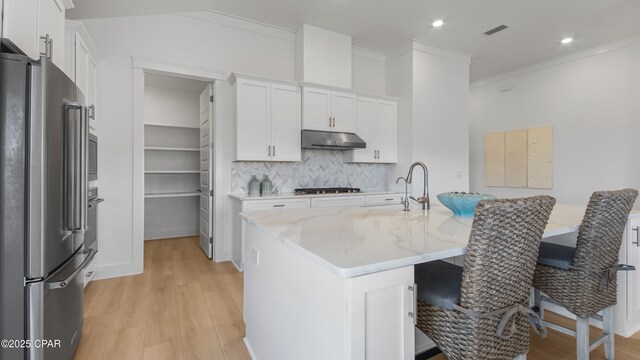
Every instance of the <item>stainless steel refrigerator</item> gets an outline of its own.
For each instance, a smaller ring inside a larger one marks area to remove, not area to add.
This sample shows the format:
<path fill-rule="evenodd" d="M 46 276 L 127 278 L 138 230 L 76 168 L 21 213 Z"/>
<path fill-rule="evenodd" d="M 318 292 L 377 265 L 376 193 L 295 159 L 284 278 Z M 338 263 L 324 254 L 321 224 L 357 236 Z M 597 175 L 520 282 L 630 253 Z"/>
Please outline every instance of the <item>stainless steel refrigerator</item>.
<path fill-rule="evenodd" d="M 83 246 L 87 223 L 87 175 L 88 120 L 83 95 L 65 73 L 44 57 L 36 61 L 20 55 L 0 53 L 0 291 L 0 339 L 25 340 L 20 348 L 0 348 L 0 359 L 43 359 L 47 360 L 72 359 L 82 333 L 83 319 L 83 271 L 95 254 L 96 249 L 87 249 Z"/>

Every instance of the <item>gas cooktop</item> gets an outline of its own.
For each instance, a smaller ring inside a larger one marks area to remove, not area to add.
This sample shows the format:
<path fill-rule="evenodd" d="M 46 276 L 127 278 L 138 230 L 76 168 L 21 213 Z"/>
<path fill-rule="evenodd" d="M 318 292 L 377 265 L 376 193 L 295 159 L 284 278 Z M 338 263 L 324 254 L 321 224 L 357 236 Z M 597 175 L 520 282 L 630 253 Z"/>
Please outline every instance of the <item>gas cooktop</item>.
<path fill-rule="evenodd" d="M 295 195 L 323 194 L 329 194 L 350 193 L 360 193 L 360 188 L 336 187 L 329 187 L 327 188 L 303 188 L 295 189 Z"/>

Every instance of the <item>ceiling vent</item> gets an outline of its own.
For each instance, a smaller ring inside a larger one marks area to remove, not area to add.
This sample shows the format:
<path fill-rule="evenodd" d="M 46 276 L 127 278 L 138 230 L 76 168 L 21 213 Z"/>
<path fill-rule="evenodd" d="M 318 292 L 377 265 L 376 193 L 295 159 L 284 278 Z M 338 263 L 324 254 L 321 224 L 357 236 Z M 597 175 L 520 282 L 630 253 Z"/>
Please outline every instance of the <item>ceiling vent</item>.
<path fill-rule="evenodd" d="M 484 33 L 485 35 L 490 36 L 495 34 L 508 28 L 508 26 L 504 25 L 500 25 L 485 32 Z"/>

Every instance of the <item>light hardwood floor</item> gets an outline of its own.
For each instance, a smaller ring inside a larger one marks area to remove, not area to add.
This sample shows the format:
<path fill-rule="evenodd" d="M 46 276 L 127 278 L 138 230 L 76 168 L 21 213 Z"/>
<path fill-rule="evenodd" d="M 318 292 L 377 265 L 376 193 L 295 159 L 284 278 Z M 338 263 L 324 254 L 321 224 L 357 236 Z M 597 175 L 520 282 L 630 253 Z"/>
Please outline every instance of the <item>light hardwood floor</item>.
<path fill-rule="evenodd" d="M 85 320 L 84 333 L 74 359 L 107 360 L 147 359 L 160 360 L 165 359 L 194 360 L 198 359 L 223 360 L 250 359 L 242 340 L 244 333 L 244 324 L 242 319 L 243 277 L 230 262 L 214 263 L 208 260 L 199 248 L 197 237 L 189 237 L 145 242 L 145 274 L 91 282 L 85 290 Z M 549 329 L 548 337 L 542 340 L 533 333 L 528 360 L 553 360 L 576 359 L 574 338 Z M 616 337 L 616 358 L 620 360 L 640 359 L 640 333 L 630 338 Z M 571 320 L 547 312 L 548 319 L 559 322 L 566 326 L 572 326 Z M 603 348 L 599 347 L 591 353 L 591 359 L 604 359 Z M 598 337 L 599 330 L 592 328 L 591 334 L 592 338 Z M 447 359 L 442 354 L 433 359 Z"/>

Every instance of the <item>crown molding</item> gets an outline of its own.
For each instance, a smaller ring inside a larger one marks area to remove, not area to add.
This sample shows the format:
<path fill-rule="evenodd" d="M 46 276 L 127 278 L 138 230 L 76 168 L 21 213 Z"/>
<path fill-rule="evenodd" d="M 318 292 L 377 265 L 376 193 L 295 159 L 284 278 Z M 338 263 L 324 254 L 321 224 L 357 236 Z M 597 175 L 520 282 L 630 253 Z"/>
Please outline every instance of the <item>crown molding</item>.
<path fill-rule="evenodd" d="M 569 55 L 546 61 L 514 70 L 488 78 L 474 82 L 469 85 L 471 89 L 502 81 L 530 73 L 539 71 L 556 66 L 575 61 L 602 54 L 627 47 L 640 44 L 640 35 L 585 50 Z"/>

